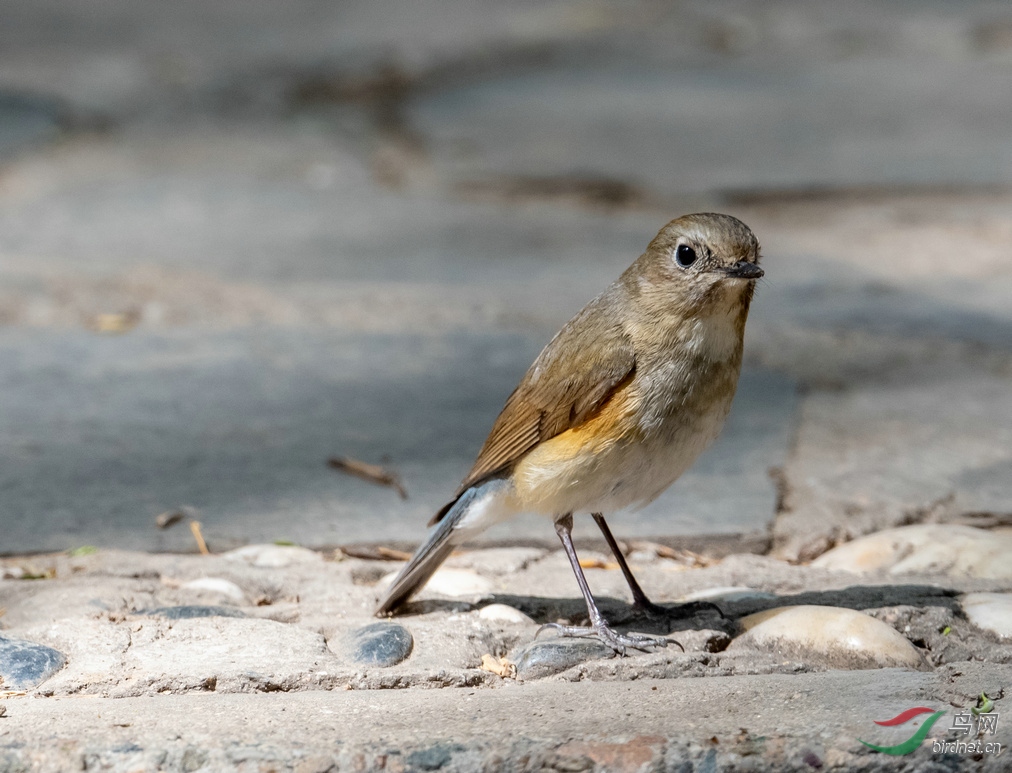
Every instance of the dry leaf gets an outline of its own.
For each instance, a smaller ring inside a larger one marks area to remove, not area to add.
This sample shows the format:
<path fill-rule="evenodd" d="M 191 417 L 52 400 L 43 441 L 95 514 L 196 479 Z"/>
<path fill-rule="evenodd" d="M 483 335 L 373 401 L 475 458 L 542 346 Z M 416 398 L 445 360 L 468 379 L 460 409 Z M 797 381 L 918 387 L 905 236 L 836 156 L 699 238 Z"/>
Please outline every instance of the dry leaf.
<path fill-rule="evenodd" d="M 408 561 L 412 557 L 411 553 L 381 546 L 376 546 L 376 552 L 386 560 Z"/>
<path fill-rule="evenodd" d="M 398 475 L 394 472 L 382 466 L 367 463 L 348 457 L 332 457 L 326 462 L 330 467 L 350 474 L 370 482 L 394 488 L 402 499 L 407 499 L 407 493 L 402 484 Z"/>
<path fill-rule="evenodd" d="M 621 568 L 617 562 L 605 561 L 598 558 L 584 558 L 579 560 L 580 568 L 589 569 L 601 569 L 612 570 Z"/>
<path fill-rule="evenodd" d="M 497 675 L 504 678 L 516 679 L 516 666 L 504 657 L 497 658 L 489 654 L 483 654 L 481 660 L 480 670 L 486 671 Z"/>
<path fill-rule="evenodd" d="M 675 561 L 693 568 L 710 566 L 718 562 L 713 559 L 686 549 L 673 548 L 659 543 L 646 541 L 635 541 L 630 543 L 630 548 L 634 551 L 653 552 L 657 557 Z"/>
<path fill-rule="evenodd" d="M 118 334 L 127 332 L 136 326 L 140 320 L 140 314 L 134 311 L 123 313 L 101 313 L 94 316 L 91 321 L 91 326 L 96 332 Z"/>
<path fill-rule="evenodd" d="M 196 508 L 186 505 L 162 513 L 155 517 L 155 522 L 156 526 L 161 529 L 166 529 L 171 527 L 183 519 L 188 517 L 195 520 L 199 514 Z"/>

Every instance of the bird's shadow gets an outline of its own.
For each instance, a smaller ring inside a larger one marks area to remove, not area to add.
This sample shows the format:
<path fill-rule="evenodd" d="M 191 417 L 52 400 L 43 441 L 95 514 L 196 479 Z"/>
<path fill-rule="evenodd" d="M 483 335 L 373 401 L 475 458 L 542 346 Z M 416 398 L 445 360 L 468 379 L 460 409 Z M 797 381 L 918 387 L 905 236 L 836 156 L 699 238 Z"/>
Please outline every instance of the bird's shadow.
<path fill-rule="evenodd" d="M 858 610 L 897 606 L 944 607 L 962 619 L 963 613 L 957 601 L 958 591 L 927 585 L 876 585 L 872 586 L 852 586 L 838 590 L 813 591 L 770 597 L 760 595 L 730 600 L 660 604 L 661 614 L 646 612 L 620 599 L 604 596 L 596 598 L 602 614 L 616 630 L 665 635 L 690 630 L 720 630 L 732 636 L 742 631 L 741 619 L 751 614 L 781 607 L 804 605 L 830 606 Z M 459 613 L 496 604 L 503 604 L 519 610 L 539 624 L 556 623 L 583 625 L 587 623 L 587 609 L 583 599 L 498 594 L 486 598 L 476 604 L 459 601 L 432 599 L 411 602 L 402 608 L 401 614 L 408 615 L 447 611 Z"/>

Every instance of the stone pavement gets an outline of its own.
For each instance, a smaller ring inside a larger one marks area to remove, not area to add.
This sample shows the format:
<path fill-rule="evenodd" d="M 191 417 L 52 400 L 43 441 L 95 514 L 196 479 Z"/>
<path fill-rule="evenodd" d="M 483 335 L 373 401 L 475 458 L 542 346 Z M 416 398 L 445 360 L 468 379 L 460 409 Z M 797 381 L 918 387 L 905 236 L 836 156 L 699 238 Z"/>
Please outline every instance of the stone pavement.
<path fill-rule="evenodd" d="M 586 614 L 562 550 L 486 548 L 453 555 L 403 617 L 377 622 L 370 612 L 398 562 L 274 545 L 249 546 L 215 557 L 99 550 L 3 559 L 0 565 L 0 598 L 6 607 L 0 643 L 0 770 L 335 770 L 555 770 L 892 769 L 895 758 L 869 751 L 859 739 L 885 747 L 905 742 L 920 722 L 886 729 L 874 725 L 916 705 L 946 714 L 904 769 L 932 770 L 932 760 L 1000 771 L 1012 734 L 1006 722 L 978 737 L 1001 746 L 982 754 L 937 754 L 932 745 L 978 738 L 959 734 L 954 718 L 975 708 L 1004 717 L 1008 679 L 1012 678 L 1012 531 L 931 525 L 881 532 L 824 554 L 813 566 L 793 566 L 777 558 L 745 554 L 716 559 L 647 542 L 630 542 L 630 561 L 654 600 L 708 601 L 665 619 L 639 617 L 627 606 L 623 577 L 601 552 L 583 551 L 590 581 L 607 616 L 622 629 L 664 635 L 679 644 L 618 659 L 598 642 L 537 634 L 540 623 L 577 622 Z"/>
<path fill-rule="evenodd" d="M 626 771 L 755 769 L 756 760 L 766 758 L 778 769 L 910 770 L 862 751 L 854 736 L 876 732 L 870 722 L 854 717 L 841 722 L 835 706 L 861 702 L 878 717 L 906 706 L 910 695 L 932 696 L 966 689 L 960 679 L 954 687 L 926 673 L 888 671 L 862 673 L 855 679 L 837 674 L 743 677 L 572 684 L 563 692 L 554 684 L 525 685 L 522 689 L 399 692 L 199 695 L 117 699 L 61 699 L 16 705 L 5 722 L 16 732 L 41 735 L 48 741 L 29 752 L 9 752 L 7 770 L 21 770 L 19 759 L 44 769 L 153 770 L 294 770 L 303 773 L 333 770 L 447 771 L 512 770 L 588 771 L 598 769 Z M 580 737 L 572 737 L 571 716 L 585 705 L 592 705 Z M 973 761 L 972 770 L 1003 770 L 1003 759 Z M 952 770 L 952 762 L 934 768 L 919 754 L 917 770 Z M 669 740 L 673 730 L 700 738 L 692 742 Z M 733 704 L 733 714 L 721 708 Z"/>
<path fill-rule="evenodd" d="M 214 676 L 208 712 L 227 717 L 228 691 L 260 691 L 266 714 L 287 708 L 275 686 L 297 691 L 304 724 L 320 688 L 390 686 L 463 685 L 495 704 L 499 677 L 477 668 L 484 653 L 506 658 L 530 629 L 440 651 L 455 609 L 435 606 L 411 629 L 416 651 L 403 663 L 357 676 L 331 659 L 326 680 L 301 663 L 271 659 L 287 648 L 311 660 L 362 627 L 385 569 L 374 547 L 409 548 L 466 470 L 509 390 L 558 325 L 622 271 L 666 220 L 685 212 L 716 208 L 742 217 L 762 240 L 766 271 L 747 330 L 745 373 L 728 427 L 718 444 L 656 504 L 613 519 L 617 536 L 640 543 L 645 584 L 667 602 L 723 584 L 781 597 L 848 587 L 832 553 L 878 533 L 870 582 L 893 584 L 899 551 L 921 556 L 917 578 L 962 599 L 946 605 L 920 591 L 873 599 L 845 595 L 829 605 L 868 609 L 925 656 L 981 609 L 1001 619 L 1008 578 L 989 571 L 1012 511 L 1012 146 L 1008 141 L 1012 24 L 1006 4 L 832 3 L 475 2 L 216 3 L 101 0 L 71 3 L 14 1 L 0 9 L 0 555 L 10 556 L 0 583 L 0 636 L 49 646 L 66 658 L 66 668 L 0 705 L 4 765 L 148 767 L 296 766 L 293 750 L 228 758 L 230 726 L 221 725 L 218 752 L 127 732 L 42 751 L 27 728 L 79 700 L 155 701 L 160 683 L 184 706 Z M 611 661 L 573 673 L 600 684 L 647 676 L 698 676 L 690 689 L 668 680 L 671 699 L 720 694 L 712 676 L 836 679 L 835 672 L 783 674 L 762 658 L 746 605 L 687 644 L 689 662 Z M 531 519 L 488 534 L 484 543 L 533 552 L 534 559 L 470 579 L 473 605 L 497 599 L 538 622 L 580 614 L 570 578 L 536 575 L 559 556 L 545 522 Z M 967 706 L 975 691 L 1002 689 L 1007 642 L 985 625 L 970 645 L 895 683 L 902 698 Z M 648 763 L 677 770 L 673 749 L 698 768 L 780 764 L 786 752 L 743 753 L 710 746 L 704 730 L 661 731 Z M 318 550 L 302 569 L 160 553 L 195 553 L 190 517 L 198 518 L 212 553 L 280 539 Z M 237 608 L 243 616 L 146 623 L 151 641 L 131 640 L 141 611 L 192 606 Z M 387 466 L 401 477 L 409 498 L 327 467 L 335 455 Z M 983 663 L 959 696 L 941 690 L 960 656 Z M 525 739 L 583 742 L 580 733 L 519 731 L 509 742 L 519 760 Z M 700 666 L 706 647 L 759 661 L 744 667 Z M 385 748 L 419 751 L 363 735 L 357 748 L 372 767 Z M 410 688 L 381 698 L 409 718 L 423 700 Z M 531 745 L 528 767 L 579 765 Z M 845 672 L 843 686 L 805 688 L 859 696 L 864 672 Z M 778 750 L 800 739 L 830 767 L 799 721 Z M 208 671 L 184 657 L 196 647 L 221 656 Z M 183 523 L 162 531 L 155 516 L 183 508 Z M 643 734 L 623 724 L 606 742 L 621 745 Z M 565 697 L 569 680 L 524 684 Z M 493 764 L 451 749 L 446 765 Z M 281 639 L 242 654 L 268 628 Z M 885 765 L 870 752 L 839 765 Z M 917 634 L 897 607 L 920 609 Z M 818 668 L 809 642 L 796 662 Z M 670 549 L 690 546 L 703 560 Z"/>

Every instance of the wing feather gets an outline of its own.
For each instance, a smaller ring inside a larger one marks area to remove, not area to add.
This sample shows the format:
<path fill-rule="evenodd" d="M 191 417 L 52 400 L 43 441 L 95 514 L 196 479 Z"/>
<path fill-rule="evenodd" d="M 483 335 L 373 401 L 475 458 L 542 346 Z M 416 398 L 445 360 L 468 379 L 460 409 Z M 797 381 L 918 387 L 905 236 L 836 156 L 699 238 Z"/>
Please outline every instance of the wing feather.
<path fill-rule="evenodd" d="M 635 355 L 632 342 L 620 326 L 609 322 L 601 310 L 603 297 L 590 304 L 563 328 L 541 353 L 506 402 L 472 468 L 460 486 L 457 495 L 484 479 L 509 468 L 538 444 L 581 424 L 602 407 L 615 392 L 635 372 Z"/>

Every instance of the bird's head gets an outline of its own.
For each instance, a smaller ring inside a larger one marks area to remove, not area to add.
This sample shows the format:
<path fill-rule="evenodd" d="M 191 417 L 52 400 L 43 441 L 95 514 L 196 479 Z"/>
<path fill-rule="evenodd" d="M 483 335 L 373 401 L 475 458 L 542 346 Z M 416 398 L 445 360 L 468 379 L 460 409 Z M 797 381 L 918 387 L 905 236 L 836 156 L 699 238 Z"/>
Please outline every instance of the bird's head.
<path fill-rule="evenodd" d="M 683 216 L 672 221 L 662 228 L 641 257 L 630 267 L 624 279 L 632 291 L 657 312 L 703 315 L 741 310 L 747 313 L 756 282 L 764 273 L 759 264 L 761 247 L 751 229 L 738 219 L 728 215 L 713 213 L 701 213 Z"/>

